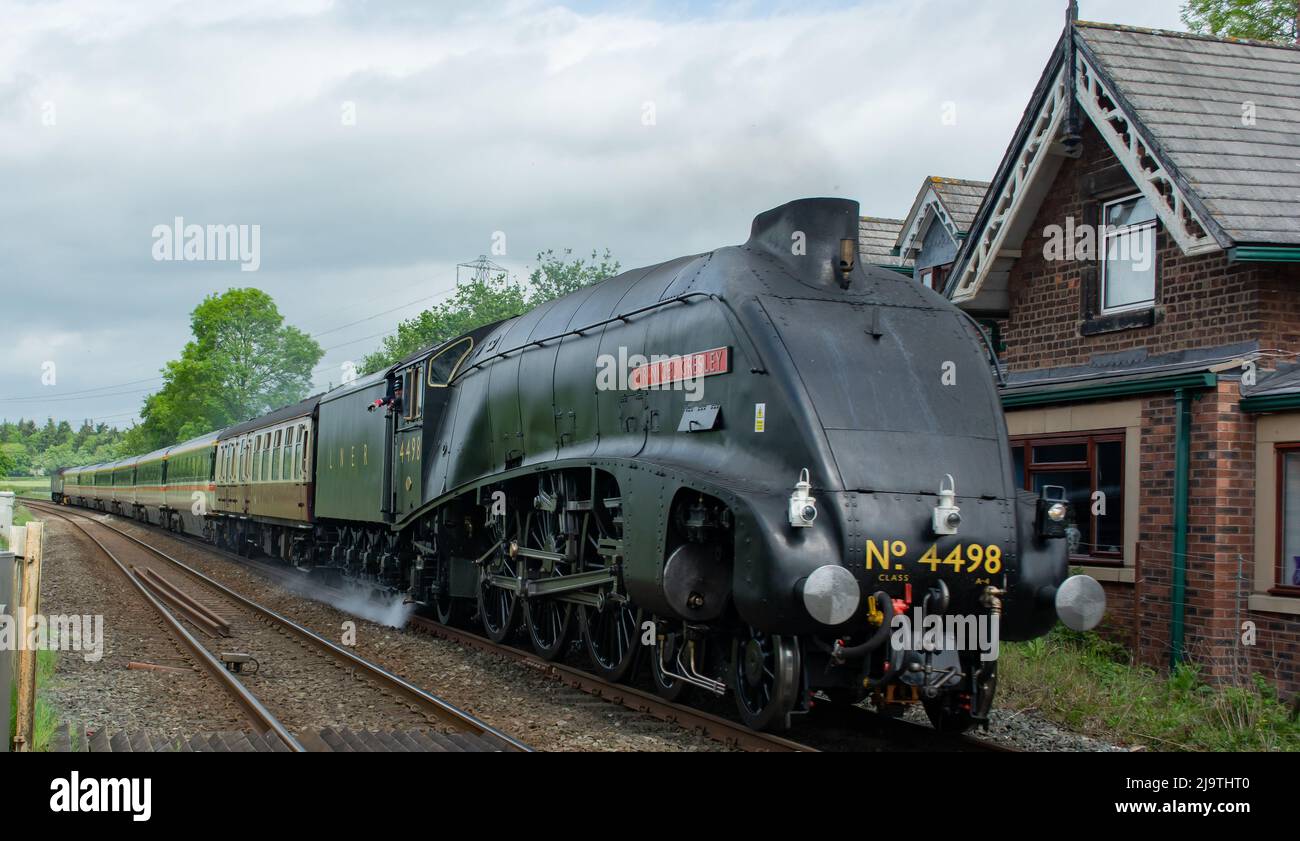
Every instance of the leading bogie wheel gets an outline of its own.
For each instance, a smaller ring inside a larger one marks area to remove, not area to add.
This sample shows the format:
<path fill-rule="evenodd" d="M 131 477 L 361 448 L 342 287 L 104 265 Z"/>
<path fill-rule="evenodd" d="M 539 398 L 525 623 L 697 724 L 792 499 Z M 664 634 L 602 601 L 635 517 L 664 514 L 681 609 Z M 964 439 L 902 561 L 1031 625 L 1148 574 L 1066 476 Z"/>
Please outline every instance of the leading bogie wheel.
<path fill-rule="evenodd" d="M 801 665 L 797 638 L 771 635 L 751 628 L 737 640 L 731 669 L 733 688 L 738 711 L 744 723 L 752 729 L 763 731 L 789 729 L 790 715 L 798 698 Z"/>

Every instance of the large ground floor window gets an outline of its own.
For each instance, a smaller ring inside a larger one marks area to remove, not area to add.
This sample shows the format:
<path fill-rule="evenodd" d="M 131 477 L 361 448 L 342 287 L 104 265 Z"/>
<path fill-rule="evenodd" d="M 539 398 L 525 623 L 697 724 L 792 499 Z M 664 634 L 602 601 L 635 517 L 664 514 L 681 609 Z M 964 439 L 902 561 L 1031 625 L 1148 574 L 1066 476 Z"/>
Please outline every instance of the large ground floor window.
<path fill-rule="evenodd" d="M 1276 589 L 1281 594 L 1300 595 L 1300 443 L 1276 444 L 1277 464 L 1277 549 L 1278 547 Z"/>
<path fill-rule="evenodd" d="M 1123 563 L 1124 517 L 1124 466 L 1125 432 L 1111 431 L 1012 438 L 1012 448 L 1017 484 L 1038 495 L 1048 486 L 1064 488 L 1072 509 L 1069 537 L 1072 556 L 1079 560 L 1100 564 L 1119 564 Z"/>

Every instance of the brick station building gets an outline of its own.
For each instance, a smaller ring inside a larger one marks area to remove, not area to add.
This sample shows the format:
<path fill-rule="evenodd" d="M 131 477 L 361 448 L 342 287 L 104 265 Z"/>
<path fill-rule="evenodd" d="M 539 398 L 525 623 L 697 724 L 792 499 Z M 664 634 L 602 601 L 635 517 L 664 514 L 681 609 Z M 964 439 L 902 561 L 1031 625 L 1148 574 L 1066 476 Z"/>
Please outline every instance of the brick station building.
<path fill-rule="evenodd" d="M 1105 583 L 1110 607 L 1105 632 L 1132 647 L 1140 662 L 1163 665 L 1188 657 L 1214 680 L 1244 680 L 1259 672 L 1287 692 L 1300 691 L 1300 292 L 1300 48 L 1070 21 L 949 270 L 946 294 L 974 316 L 997 325 L 1007 383 L 1002 393 L 1019 479 L 1028 490 L 1064 486 L 1074 504 L 1073 563 Z"/>

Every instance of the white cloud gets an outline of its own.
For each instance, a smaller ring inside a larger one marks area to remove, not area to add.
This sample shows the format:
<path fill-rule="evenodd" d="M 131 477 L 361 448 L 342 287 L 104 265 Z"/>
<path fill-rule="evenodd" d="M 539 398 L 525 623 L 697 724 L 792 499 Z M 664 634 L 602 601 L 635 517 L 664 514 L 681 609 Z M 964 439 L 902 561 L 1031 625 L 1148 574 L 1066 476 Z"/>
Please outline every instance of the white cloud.
<path fill-rule="evenodd" d="M 610 247 L 628 267 L 740 241 L 757 212 L 796 197 L 818 194 L 857 197 L 867 214 L 902 215 L 924 176 L 990 177 L 1063 24 L 1065 0 L 874 0 L 860 4 L 681 4 L 564 8 L 533 2 L 461 4 L 109 2 L 71 0 L 53 3 L 0 2 L 0 182 L 0 270 L 6 298 L 29 302 L 18 340 L 38 347 L 54 333 L 132 337 L 98 351 L 66 389 L 151 377 L 184 343 L 189 310 L 211 291 L 252 283 L 273 294 L 292 323 L 328 327 L 434 292 L 455 263 L 488 251 L 493 231 L 506 231 L 510 251 L 501 261 L 522 273 L 538 249 Z M 179 215 L 193 222 L 262 225 L 262 269 L 242 276 L 235 266 L 150 261 L 151 229 Z M 1178 0 L 1143 3 L 1090 0 L 1084 17 L 1141 25 L 1175 26 Z M 108 407 L 105 399 L 30 407 L 73 418 Z M 7 365 L 0 369 L 0 397 L 29 392 Z M 380 329 L 370 321 L 322 340 L 327 345 L 370 335 Z M 371 348 L 360 342 L 326 356 L 330 366 Z M 941 126 L 940 108 L 957 102 L 958 125 Z M 341 124 L 344 103 L 355 105 L 356 126 Z M 641 122 L 645 102 L 654 102 L 655 125 Z M 56 124 L 42 124 L 49 103 Z"/>

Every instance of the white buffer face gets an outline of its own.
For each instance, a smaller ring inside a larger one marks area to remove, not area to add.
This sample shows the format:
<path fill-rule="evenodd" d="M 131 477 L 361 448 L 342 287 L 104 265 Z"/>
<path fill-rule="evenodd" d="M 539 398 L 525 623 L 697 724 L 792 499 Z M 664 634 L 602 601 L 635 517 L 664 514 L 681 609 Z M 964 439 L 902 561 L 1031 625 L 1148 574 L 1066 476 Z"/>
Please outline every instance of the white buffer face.
<path fill-rule="evenodd" d="M 1063 623 L 1069 628 L 1076 631 L 1087 631 L 1096 627 L 1104 616 L 1106 607 L 1106 598 L 1102 586 L 1090 576 L 1080 575 L 1067 579 L 1057 590 L 1055 601 L 1057 613 Z"/>
<path fill-rule="evenodd" d="M 842 566 L 827 565 L 816 569 L 805 581 L 802 592 L 805 607 L 813 618 L 827 626 L 837 626 L 849 620 L 856 612 L 861 600 L 860 587 L 852 574 Z"/>

